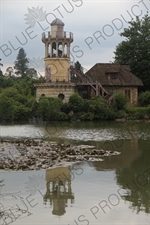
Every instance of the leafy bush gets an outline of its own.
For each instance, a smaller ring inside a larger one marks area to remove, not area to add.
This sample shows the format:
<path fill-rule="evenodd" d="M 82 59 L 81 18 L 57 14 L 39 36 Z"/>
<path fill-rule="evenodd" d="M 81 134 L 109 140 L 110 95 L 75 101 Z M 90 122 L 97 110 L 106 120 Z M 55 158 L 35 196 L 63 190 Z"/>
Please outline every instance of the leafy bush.
<path fill-rule="evenodd" d="M 143 119 L 146 117 L 144 116 L 149 116 L 150 118 L 150 107 L 129 107 L 131 108 L 127 108 L 126 111 L 128 115 L 128 118 L 135 119 Z"/>
<path fill-rule="evenodd" d="M 39 101 L 39 103 L 37 107 L 37 115 L 38 117 L 42 117 L 44 121 L 45 120 L 55 120 L 59 119 L 60 114 L 62 105 L 63 105 L 62 101 L 58 98 L 45 97 L 41 97 Z"/>
<path fill-rule="evenodd" d="M 63 112 L 59 112 L 58 116 L 58 120 L 63 121 L 65 121 L 69 119 L 69 116 Z"/>
<path fill-rule="evenodd" d="M 128 100 L 126 96 L 121 92 L 118 92 L 114 94 L 113 102 L 112 106 L 115 111 L 124 110 L 126 107 Z"/>
<path fill-rule="evenodd" d="M 140 94 L 138 99 L 141 106 L 146 106 L 150 105 L 150 91 L 145 91 L 147 92 L 144 92 Z"/>
<path fill-rule="evenodd" d="M 117 112 L 117 118 L 126 118 L 128 115 L 126 111 L 125 110 L 121 110 Z"/>
<path fill-rule="evenodd" d="M 79 112 L 84 111 L 84 99 L 82 97 L 75 93 L 76 94 L 71 95 L 69 99 L 68 106 L 70 110 L 74 110 L 72 111 L 76 113 Z"/>
<path fill-rule="evenodd" d="M 86 113 L 85 113 L 79 116 L 81 117 L 78 117 L 82 120 L 87 121 L 85 120 L 89 121 L 90 119 L 90 121 L 94 119 L 94 114 L 90 112 Z"/>
<path fill-rule="evenodd" d="M 89 113 L 90 111 L 93 115 L 94 113 L 94 118 L 95 120 L 108 119 L 112 120 L 113 119 L 117 116 L 116 115 L 114 111 L 108 107 L 108 106 L 105 99 L 104 100 L 101 96 L 97 96 L 95 97 L 90 100 L 89 101 Z"/>

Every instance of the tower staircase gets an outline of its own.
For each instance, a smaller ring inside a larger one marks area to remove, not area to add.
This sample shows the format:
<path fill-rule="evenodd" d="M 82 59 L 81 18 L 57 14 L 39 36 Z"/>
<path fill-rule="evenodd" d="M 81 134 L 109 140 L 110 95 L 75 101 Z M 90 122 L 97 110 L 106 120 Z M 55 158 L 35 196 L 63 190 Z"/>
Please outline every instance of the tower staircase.
<path fill-rule="evenodd" d="M 110 94 L 106 91 L 106 90 L 101 84 L 101 83 L 94 80 L 93 77 L 92 73 L 88 74 L 87 75 L 88 70 L 85 68 L 81 66 L 80 69 L 80 70 L 75 67 L 75 64 L 72 64 L 70 67 L 71 81 L 76 82 L 77 85 L 88 85 L 90 86 L 94 89 L 96 96 L 101 96 L 105 98 Z"/>

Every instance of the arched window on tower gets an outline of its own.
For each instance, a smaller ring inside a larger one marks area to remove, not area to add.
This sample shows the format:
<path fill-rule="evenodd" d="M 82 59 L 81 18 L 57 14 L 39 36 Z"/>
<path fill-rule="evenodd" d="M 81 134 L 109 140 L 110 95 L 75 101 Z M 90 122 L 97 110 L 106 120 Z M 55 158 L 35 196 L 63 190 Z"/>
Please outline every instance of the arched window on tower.
<path fill-rule="evenodd" d="M 59 42 L 58 45 L 58 57 L 62 57 L 63 47 L 62 42 Z"/>
<path fill-rule="evenodd" d="M 64 57 L 67 57 L 67 43 L 65 43 L 64 46 Z"/>
<path fill-rule="evenodd" d="M 52 57 L 56 57 L 56 42 L 53 42 L 52 45 Z"/>

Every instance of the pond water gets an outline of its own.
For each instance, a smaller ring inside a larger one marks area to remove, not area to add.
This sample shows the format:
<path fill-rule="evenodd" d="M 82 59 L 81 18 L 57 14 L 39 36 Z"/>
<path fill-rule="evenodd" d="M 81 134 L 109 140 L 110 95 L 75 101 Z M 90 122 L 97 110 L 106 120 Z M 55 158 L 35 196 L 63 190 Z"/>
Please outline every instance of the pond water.
<path fill-rule="evenodd" d="M 80 162 L 67 167 L 60 167 L 46 170 L 23 172 L 19 171 L 15 172 L 11 172 L 1 171 L 0 178 L 0 203 L 1 215 L 1 219 L 0 224 L 41 224 L 71 225 L 116 224 L 141 224 L 146 225 L 150 224 L 150 123 L 146 122 L 130 122 L 120 123 L 116 122 L 78 123 L 57 123 L 51 122 L 47 124 L 40 122 L 31 124 L 25 125 L 0 125 L 0 136 L 5 139 L 14 138 L 42 138 L 48 140 L 56 141 L 60 143 L 70 143 L 76 145 L 80 144 L 93 145 L 98 149 L 116 150 L 122 154 L 115 156 L 105 157 L 104 161 L 98 162 Z"/>

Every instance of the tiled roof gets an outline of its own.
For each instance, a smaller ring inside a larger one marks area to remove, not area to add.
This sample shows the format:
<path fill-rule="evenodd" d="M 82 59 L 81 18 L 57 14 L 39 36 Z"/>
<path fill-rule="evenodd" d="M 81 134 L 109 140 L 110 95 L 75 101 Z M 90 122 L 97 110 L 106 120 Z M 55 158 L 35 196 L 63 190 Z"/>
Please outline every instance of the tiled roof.
<path fill-rule="evenodd" d="M 101 83 L 101 85 L 108 86 L 143 86 L 143 85 L 142 81 L 131 72 L 130 66 L 126 65 L 122 65 L 109 63 L 98 63 L 94 65 L 86 74 L 90 76 L 93 80 Z"/>

